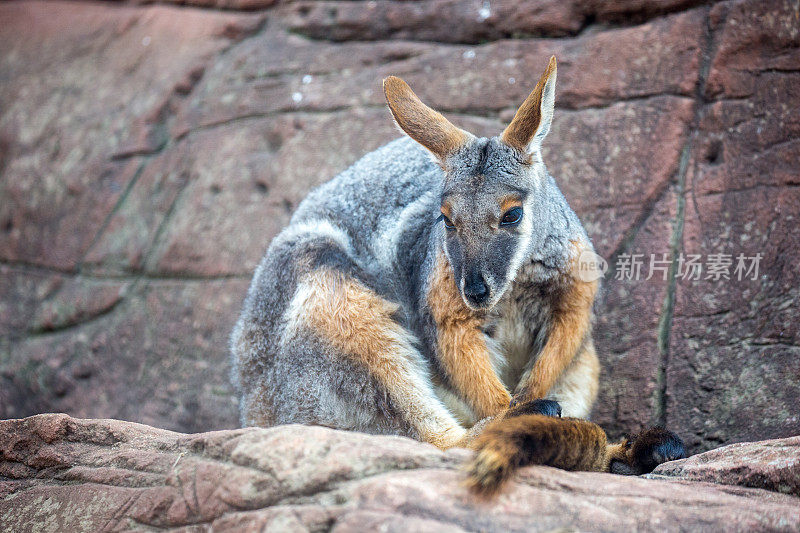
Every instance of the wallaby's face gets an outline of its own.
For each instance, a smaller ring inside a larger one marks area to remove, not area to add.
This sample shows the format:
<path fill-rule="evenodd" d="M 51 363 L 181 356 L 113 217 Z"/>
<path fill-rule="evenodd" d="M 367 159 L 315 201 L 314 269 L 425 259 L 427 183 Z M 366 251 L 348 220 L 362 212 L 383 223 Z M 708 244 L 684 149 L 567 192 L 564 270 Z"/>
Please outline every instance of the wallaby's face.
<path fill-rule="evenodd" d="M 535 89 L 522 105 L 511 123 L 500 136 L 489 139 L 477 138 L 453 125 L 441 115 L 424 105 L 403 81 L 393 76 L 384 80 L 384 89 L 389 106 L 398 125 L 411 137 L 431 151 L 445 172 L 441 200 L 441 215 L 437 221 L 444 233 L 445 252 L 453 270 L 454 278 L 465 303 L 474 310 L 488 309 L 495 305 L 511 284 L 526 253 L 531 237 L 533 214 L 530 207 L 546 172 L 540 154 L 541 142 L 548 133 L 553 113 L 556 72 L 556 64 L 554 56 Z"/>
<path fill-rule="evenodd" d="M 458 153 L 451 157 L 446 172 L 441 201 L 441 215 L 438 222 L 443 228 L 445 248 L 457 285 L 466 304 L 473 309 L 485 309 L 495 304 L 513 280 L 530 240 L 531 224 L 530 199 L 535 195 L 540 178 L 538 162 L 528 161 L 497 138 L 488 139 L 482 138 L 471 141 Z"/>

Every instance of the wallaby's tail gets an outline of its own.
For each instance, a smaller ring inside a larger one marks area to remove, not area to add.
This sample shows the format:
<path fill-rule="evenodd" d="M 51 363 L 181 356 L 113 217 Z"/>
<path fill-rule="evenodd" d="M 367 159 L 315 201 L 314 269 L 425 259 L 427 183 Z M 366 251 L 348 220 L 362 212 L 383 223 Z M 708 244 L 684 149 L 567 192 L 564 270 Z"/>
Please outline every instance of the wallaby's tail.
<path fill-rule="evenodd" d="M 477 454 L 468 467 L 468 486 L 475 492 L 487 495 L 496 493 L 517 468 L 534 464 L 551 466 L 567 470 L 583 470 L 598 471 L 607 470 L 607 440 L 605 432 L 597 425 L 582 419 L 552 417 L 539 414 L 528 414 L 509 418 L 501 418 L 489 424 L 472 445 Z"/>
<path fill-rule="evenodd" d="M 504 416 L 490 423 L 471 445 L 476 451 L 476 456 L 468 467 L 468 486 L 475 492 L 489 496 L 497 492 L 518 468 L 529 465 L 545 465 L 573 471 L 599 471 L 638 475 L 652 471 L 657 465 L 667 461 L 685 457 L 685 446 L 677 435 L 661 427 L 650 428 L 630 438 L 625 438 L 620 443 L 608 444 L 605 432 L 597 425 L 586 420 L 574 418 L 562 418 L 540 414 L 516 414 L 526 412 L 525 406 L 512 409 Z"/>

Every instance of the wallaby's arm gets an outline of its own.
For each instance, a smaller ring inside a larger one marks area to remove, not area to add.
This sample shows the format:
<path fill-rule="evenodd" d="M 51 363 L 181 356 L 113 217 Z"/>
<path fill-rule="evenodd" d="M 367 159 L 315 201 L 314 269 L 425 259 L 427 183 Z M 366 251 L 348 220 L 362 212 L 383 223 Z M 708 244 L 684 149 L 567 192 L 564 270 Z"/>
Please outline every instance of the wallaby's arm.
<path fill-rule="evenodd" d="M 491 357 L 484 334 L 479 328 L 481 321 L 479 317 L 465 305 L 458 291 L 450 268 L 445 257 L 440 253 L 433 273 L 427 297 L 428 304 L 437 328 L 437 353 L 441 364 L 447 375 L 452 386 L 458 393 L 473 409 L 479 418 L 496 415 L 508 407 L 511 397 L 492 366 Z"/>
<path fill-rule="evenodd" d="M 519 403 L 545 397 L 560 376 L 575 357 L 591 330 L 591 314 L 592 306 L 598 287 L 598 281 L 583 281 L 570 274 L 564 275 L 561 288 L 557 292 L 547 341 L 529 373 L 524 376 L 515 398 Z"/>

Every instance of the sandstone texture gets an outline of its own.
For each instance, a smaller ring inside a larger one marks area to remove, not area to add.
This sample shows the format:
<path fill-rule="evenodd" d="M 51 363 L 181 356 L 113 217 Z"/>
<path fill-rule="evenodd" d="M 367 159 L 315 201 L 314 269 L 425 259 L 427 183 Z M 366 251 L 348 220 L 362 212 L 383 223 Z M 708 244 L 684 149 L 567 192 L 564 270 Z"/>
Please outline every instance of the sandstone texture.
<path fill-rule="evenodd" d="M 661 465 L 654 475 L 674 476 L 679 478 L 759 488 L 800 496 L 800 436 L 752 443 L 737 443 L 713 450 L 682 460 Z"/>
<path fill-rule="evenodd" d="M 316 427 L 284 426 L 184 434 L 116 420 L 83 420 L 55 414 L 0 422 L 0 528 L 4 531 L 103 531 L 171 529 L 183 531 L 640 531 L 797 531 L 800 527 L 800 502 L 798 488 L 797 439 L 752 443 L 663 465 L 650 479 L 595 473 L 571 473 L 547 467 L 529 467 L 521 470 L 501 494 L 492 502 L 475 498 L 464 489 L 461 465 L 471 452 L 459 448 L 443 453 L 432 446 L 401 437 L 377 437 Z M 793 487 L 785 494 L 737 485 L 747 477 L 737 463 L 759 455 L 773 463 L 794 464 L 788 469 L 761 464 L 760 471 L 782 488 L 784 481 Z M 705 473 L 690 465 L 706 464 Z"/>
<path fill-rule="evenodd" d="M 118 418 L 188 433 L 238 427 L 236 401 L 228 381 L 227 340 L 257 260 L 307 191 L 398 134 L 383 103 L 380 80 L 391 73 L 405 78 L 422 98 L 463 127 L 482 135 L 498 134 L 536 82 L 552 53 L 559 59 L 556 115 L 544 159 L 610 267 L 597 306 L 596 343 L 604 368 L 594 419 L 615 435 L 663 422 L 683 436 L 694 453 L 739 441 L 757 441 L 800 434 L 800 329 L 796 311 L 800 292 L 800 22 L 797 2 L 786 0 L 693 1 L 497 0 L 188 0 L 156 2 L 47 2 L 37 0 L 0 2 L 0 419 L 56 411 L 84 418 Z M 651 253 L 657 259 L 718 254 L 731 257 L 730 278 L 686 277 L 679 268 L 649 271 Z M 280 503 L 270 508 L 275 519 L 326 522 L 329 512 L 309 498 L 308 503 Z M 643 256 L 641 280 L 617 279 L 616 265 L 635 253 Z M 738 280 L 733 271 L 739 256 L 761 255 L 758 273 Z M 645 519 L 632 512 L 622 518 L 597 490 L 595 505 L 609 505 L 598 523 Z M 156 478 L 130 483 L 167 492 L 163 476 L 189 483 L 162 465 Z M 268 474 L 230 508 L 271 491 Z M 625 491 L 645 509 L 636 489 L 602 476 L 607 491 Z M 390 527 L 394 511 L 375 503 L 370 519 Z M 362 485 L 351 498 L 393 498 L 392 493 Z M 682 483 L 653 483 L 665 499 L 682 494 Z M 142 430 L 154 441 L 187 442 L 193 438 Z M 559 498 L 553 492 L 537 510 L 556 516 Z M 442 515 L 418 513 L 419 529 L 433 528 Z M 206 524 L 224 515 L 190 504 Z M 423 475 L 454 480 L 455 474 L 439 466 Z M 423 471 L 396 475 L 395 488 Z M 224 439 L 246 440 L 257 434 L 249 430 Z M 449 499 L 462 502 L 453 480 Z M 123 486 L 118 494 L 142 494 Z"/>

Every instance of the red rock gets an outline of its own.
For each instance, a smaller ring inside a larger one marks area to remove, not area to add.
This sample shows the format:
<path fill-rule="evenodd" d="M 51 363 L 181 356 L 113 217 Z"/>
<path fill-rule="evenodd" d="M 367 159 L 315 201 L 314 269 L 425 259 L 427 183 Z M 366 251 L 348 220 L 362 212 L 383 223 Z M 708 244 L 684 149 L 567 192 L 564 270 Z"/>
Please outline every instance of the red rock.
<path fill-rule="evenodd" d="M 800 436 L 759 442 L 751 442 L 732 444 L 681 460 L 662 464 L 654 471 L 653 476 L 667 476 L 696 481 L 703 481 L 731 485 L 760 488 L 796 496 L 800 496 Z"/>
<path fill-rule="evenodd" d="M 800 101 L 800 62 L 796 61 L 792 71 L 786 59 L 797 55 L 791 44 L 798 38 L 796 6 L 783 2 L 772 3 L 767 11 L 761 2 L 744 2 L 715 7 L 717 53 L 712 59 L 705 95 L 717 99 L 702 107 L 698 130 L 692 141 L 686 180 L 686 204 L 681 250 L 685 254 L 701 254 L 706 264 L 713 253 L 730 255 L 729 279 L 709 279 L 705 270 L 699 280 L 678 278 L 667 374 L 667 424 L 682 430 L 695 450 L 709 449 L 723 443 L 793 435 L 800 432 L 800 365 L 798 357 L 800 338 L 796 308 L 800 275 L 792 251 L 800 247 L 800 233 L 796 220 L 800 215 L 800 195 L 797 189 L 797 162 L 800 158 L 800 118 L 795 103 Z M 736 274 L 737 257 L 752 258 L 761 253 L 757 278 Z"/>
<path fill-rule="evenodd" d="M 0 128 L 17 157 L 6 160 L 0 181 L 0 223 L 0 259 L 40 264 L 64 270 L 74 269 L 138 170 L 139 160 L 114 160 L 113 156 L 152 150 L 159 144 L 141 124 L 154 121 L 176 85 L 203 60 L 207 60 L 232 42 L 226 35 L 238 33 L 238 38 L 256 29 L 261 16 L 194 12 L 164 7 L 138 8 L 67 2 L 18 2 L 4 4 L 0 36 L 4 53 L 0 61 L 2 77 Z"/>
<path fill-rule="evenodd" d="M 400 75 L 417 91 L 422 99 L 438 109 L 455 113 L 482 115 L 516 109 L 533 88 L 548 57 L 554 54 L 559 58 L 559 107 L 575 108 L 608 105 L 616 101 L 667 94 L 691 96 L 698 76 L 703 24 L 702 11 L 692 11 L 640 26 L 581 36 L 573 40 L 519 39 L 500 41 L 477 47 L 381 42 L 373 44 L 350 42 L 337 45 L 308 41 L 271 29 L 238 47 L 220 64 L 208 70 L 203 80 L 179 111 L 174 134 L 179 137 L 192 130 L 248 117 L 252 118 L 299 111 L 324 112 L 347 108 L 385 105 L 379 81 L 389 75 Z"/>
<path fill-rule="evenodd" d="M 575 111 L 561 111 L 557 113 L 551 130 L 554 138 L 543 147 L 544 158 L 549 170 L 586 227 L 598 253 L 607 258 L 617 252 L 635 224 L 667 191 L 670 181 L 677 171 L 680 154 L 692 116 L 692 102 L 688 99 L 668 97 L 657 97 L 642 101 L 619 103 L 606 108 Z M 646 158 L 641 152 L 643 145 L 659 146 L 659 151 Z"/>
<path fill-rule="evenodd" d="M 0 523 L 6 530 L 31 531 L 45 524 L 65 530 L 92 530 L 133 526 L 143 528 L 203 527 L 219 531 L 271 528 L 323 528 L 352 531 L 376 528 L 431 531 L 492 530 L 517 531 L 551 531 L 558 528 L 600 531 L 638 530 L 647 531 L 693 527 L 750 530 L 793 530 L 800 526 L 796 498 L 759 489 L 734 487 L 694 481 L 632 478 L 607 474 L 566 472 L 546 467 L 526 467 L 495 501 L 479 500 L 465 492 L 460 464 L 470 456 L 466 450 L 439 451 L 432 446 L 397 437 L 379 437 L 315 427 L 284 426 L 268 429 L 246 429 L 187 435 L 115 420 L 80 420 L 61 415 L 44 415 L 21 420 L 0 421 Z M 752 443 L 753 450 L 767 445 Z"/>
<path fill-rule="evenodd" d="M 696 0 L 588 0 L 586 8 L 599 20 L 626 23 L 638 20 L 644 20 L 659 15 L 689 8 L 702 3 Z"/>
<path fill-rule="evenodd" d="M 788 0 L 780 0 L 769 2 L 760 2 L 753 0 L 747 0 L 731 3 L 727 2 L 716 5 L 711 15 L 715 28 L 716 53 L 712 62 L 705 91 L 706 97 L 743 98 L 748 97 L 769 86 L 779 78 L 796 78 L 800 66 L 800 37 L 796 5 Z M 785 103 L 787 95 L 780 94 Z"/>
<path fill-rule="evenodd" d="M 73 326 L 96 318 L 112 311 L 115 306 L 123 299 L 128 283 L 111 280 L 85 280 L 72 278 L 67 280 L 62 288 L 41 304 L 31 325 L 32 331 L 37 332 L 55 330 Z"/>
<path fill-rule="evenodd" d="M 4 356 L 0 392 L 0 418 L 14 418 L 42 411 L 64 411 L 87 417 L 113 416 L 170 428 L 188 428 L 203 429 L 235 427 L 238 423 L 237 406 L 227 377 L 227 338 L 243 299 L 247 283 L 243 280 L 225 280 L 212 282 L 181 282 L 155 281 L 136 284 L 112 310 L 84 323 L 52 333 L 36 335 L 13 342 Z M 84 291 L 98 283 L 90 282 L 74 290 Z"/>
<path fill-rule="evenodd" d="M 125 200 L 110 217 L 103 232 L 88 251 L 81 265 L 84 269 L 103 274 L 123 274 L 127 272 L 142 272 L 145 268 L 145 263 L 152 251 L 161 228 L 169 222 L 169 215 L 178 200 L 179 194 L 195 176 L 189 170 L 192 156 L 186 143 L 159 154 L 152 159 L 139 162 L 138 174 L 132 181 Z"/>
<path fill-rule="evenodd" d="M 43 301 L 53 295 L 64 284 L 64 275 L 44 272 L 27 272 L 5 265 L 0 265 L 0 333 L 4 339 L 24 336 L 30 327 L 34 317 Z"/>
<path fill-rule="evenodd" d="M 161 3 L 165 4 L 186 5 L 195 7 L 247 11 L 268 8 L 280 2 L 280 0 L 133 0 L 134 3 L 145 4 Z"/>
<path fill-rule="evenodd" d="M 653 200 L 652 207 L 639 212 L 642 222 L 636 221 L 627 228 L 626 243 L 608 257 L 609 269 L 599 294 L 594 332 L 595 343 L 603 362 L 598 400 L 591 417 L 615 438 L 661 422 L 658 399 L 661 392 L 658 378 L 662 360 L 659 344 L 660 321 L 669 284 L 661 272 L 654 271 L 649 280 L 650 253 L 660 258 L 669 253 L 669 240 L 676 211 L 677 194 L 674 187 L 670 187 Z M 640 254 L 641 271 L 638 275 L 630 272 L 625 276 L 619 275 L 625 270 L 619 263 L 625 260 L 623 254 Z M 681 426 L 670 426 L 682 434 Z"/>
<path fill-rule="evenodd" d="M 479 0 L 428 0 L 417 2 L 378 0 L 365 5 L 346 1 L 317 2 L 305 0 L 285 4 L 280 11 L 287 27 L 293 31 L 312 38 L 337 41 L 403 39 L 455 43 L 473 43 L 517 36 L 542 36 L 557 37 L 576 33 L 582 28 L 585 17 L 578 2 L 564 2 L 549 0 L 532 5 L 524 2 L 509 1 L 492 4 Z"/>

